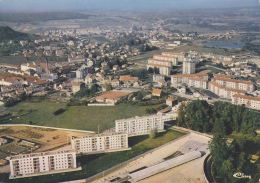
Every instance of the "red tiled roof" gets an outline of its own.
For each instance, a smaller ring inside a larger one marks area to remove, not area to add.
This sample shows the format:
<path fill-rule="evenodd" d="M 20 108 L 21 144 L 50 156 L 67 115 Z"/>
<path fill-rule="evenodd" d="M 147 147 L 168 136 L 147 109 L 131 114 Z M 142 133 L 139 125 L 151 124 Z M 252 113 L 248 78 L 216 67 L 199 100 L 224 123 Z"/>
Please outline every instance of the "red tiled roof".
<path fill-rule="evenodd" d="M 260 98 L 258 97 L 247 96 L 245 95 L 236 94 L 232 96 L 234 97 L 246 99 L 258 101 L 260 101 Z"/>
<path fill-rule="evenodd" d="M 197 78 L 189 78 L 189 80 L 193 80 L 197 81 L 208 82 L 208 80 Z"/>
<path fill-rule="evenodd" d="M 225 88 L 223 86 L 219 84 L 212 81 L 210 81 L 209 84 L 213 85 L 219 88 Z"/>
<path fill-rule="evenodd" d="M 98 100 L 110 99 L 113 100 L 111 99 L 115 100 L 119 100 L 123 97 L 128 95 L 129 94 L 131 93 L 129 92 L 113 91 L 109 91 L 107 92 L 106 92 L 96 98 Z"/>
<path fill-rule="evenodd" d="M 249 81 L 237 80 L 233 79 L 223 78 L 222 78 L 215 77 L 211 79 L 213 80 L 216 79 L 214 80 L 219 80 L 233 82 L 239 83 L 250 84 L 255 84 L 253 82 Z"/>
<path fill-rule="evenodd" d="M 160 89 L 153 89 L 152 95 L 153 94 L 161 94 L 162 92 L 162 90 Z"/>
<path fill-rule="evenodd" d="M 174 75 L 170 76 L 173 78 L 178 77 L 194 77 L 205 76 L 209 76 L 205 73 L 199 73 L 197 74 L 184 74 L 178 75 Z"/>

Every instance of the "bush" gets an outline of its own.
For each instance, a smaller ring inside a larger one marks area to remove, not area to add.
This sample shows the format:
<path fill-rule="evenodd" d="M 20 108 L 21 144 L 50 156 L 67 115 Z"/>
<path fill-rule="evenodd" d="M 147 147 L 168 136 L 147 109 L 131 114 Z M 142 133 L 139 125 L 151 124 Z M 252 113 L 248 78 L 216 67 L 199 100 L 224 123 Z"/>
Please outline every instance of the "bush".
<path fill-rule="evenodd" d="M 152 129 L 149 135 L 150 139 L 155 139 L 157 135 L 158 131 L 156 127 L 155 129 Z"/>

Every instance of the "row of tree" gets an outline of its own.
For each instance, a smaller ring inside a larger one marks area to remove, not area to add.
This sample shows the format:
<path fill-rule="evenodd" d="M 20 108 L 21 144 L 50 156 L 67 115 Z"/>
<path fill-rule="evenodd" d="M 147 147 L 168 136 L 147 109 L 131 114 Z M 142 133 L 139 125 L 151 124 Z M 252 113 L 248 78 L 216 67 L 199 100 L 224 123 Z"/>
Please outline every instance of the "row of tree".
<path fill-rule="evenodd" d="M 221 101 L 215 102 L 213 106 L 209 104 L 204 100 L 193 100 L 189 105 L 182 104 L 179 110 L 179 114 L 177 118 L 177 125 L 183 127 L 187 128 L 201 132 L 212 132 L 215 134 L 221 134 L 228 135 L 234 132 L 241 132 L 246 134 L 250 134 L 254 136 L 256 135 L 255 132 L 259 123 L 259 115 L 253 111 L 248 109 L 243 106 L 239 106 L 224 102 L 219 102 Z"/>

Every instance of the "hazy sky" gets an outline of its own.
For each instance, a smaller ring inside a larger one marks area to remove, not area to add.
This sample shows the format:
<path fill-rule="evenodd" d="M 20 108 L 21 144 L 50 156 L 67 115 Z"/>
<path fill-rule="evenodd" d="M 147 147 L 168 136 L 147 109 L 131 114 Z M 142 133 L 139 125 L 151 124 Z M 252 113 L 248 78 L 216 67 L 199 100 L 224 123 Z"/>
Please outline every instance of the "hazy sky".
<path fill-rule="evenodd" d="M 26 11 L 52 11 L 59 10 L 57 11 L 72 10 L 78 10 L 101 9 L 110 9 L 131 10 L 142 9 L 175 8 L 179 9 L 183 8 L 187 9 L 192 8 L 207 8 L 230 7 L 238 7 L 259 6 L 259 0 L 0 0 L 0 12 L 17 11 L 15 12 Z"/>

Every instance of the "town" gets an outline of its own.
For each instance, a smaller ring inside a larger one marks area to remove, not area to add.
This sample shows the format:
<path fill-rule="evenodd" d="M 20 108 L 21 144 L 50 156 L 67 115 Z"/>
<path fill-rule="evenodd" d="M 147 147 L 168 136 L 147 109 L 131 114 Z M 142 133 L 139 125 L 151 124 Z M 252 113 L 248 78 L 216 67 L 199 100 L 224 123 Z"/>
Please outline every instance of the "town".
<path fill-rule="evenodd" d="M 161 138 L 161 134 L 176 133 L 174 138 L 141 153 L 131 156 L 131 160 L 116 163 L 108 167 L 86 176 L 80 173 L 66 180 L 74 180 L 104 182 L 149 182 L 160 173 L 188 162 L 199 161 L 201 171 L 199 179 L 203 179 L 205 175 L 204 165 L 210 154 L 214 156 L 214 149 L 208 142 L 213 143 L 215 137 L 224 140 L 221 135 L 226 135 L 228 141 L 241 133 L 256 139 L 247 140 L 252 144 L 259 142 L 260 79 L 259 74 L 260 55 L 254 47 L 254 39 L 247 43 L 247 47 L 239 45 L 235 40 L 255 37 L 254 33 L 244 36 L 239 25 L 232 30 L 206 34 L 191 30 L 187 32 L 168 28 L 174 25 L 179 17 L 175 19 L 161 14 L 157 21 L 150 19 L 153 23 L 151 28 L 145 18 L 138 21 L 130 15 L 128 21 L 118 25 L 114 22 L 85 28 L 75 27 L 59 27 L 29 34 L 21 33 L 7 26 L 0 26 L 2 33 L 7 31 L 14 36 L 0 42 L 0 83 L 1 87 L 0 98 L 1 103 L 0 114 L 0 172 L 8 172 L 10 181 L 28 180 L 37 180 L 37 177 L 69 172 L 62 180 L 57 177 L 54 181 L 64 181 L 75 172 L 84 172 L 89 160 L 82 161 L 82 157 L 102 158 L 103 154 L 134 152 L 138 143 L 131 139 L 149 136 L 150 141 Z M 255 149 L 247 155 L 253 167 L 259 166 L 259 149 Z M 74 116 L 79 119 L 75 124 L 72 115 L 64 115 L 74 107 L 77 112 L 86 113 L 84 117 Z M 214 23 L 210 17 L 203 23 L 216 27 L 224 27 L 229 23 Z M 45 106 L 63 106 L 51 108 L 51 114 L 43 113 Z M 100 119 L 100 121 L 87 122 L 88 118 Z M 258 173 L 252 172 L 253 180 L 257 180 Z M 225 181 L 233 179 L 232 175 L 227 175 Z M 218 43 L 231 44 L 222 48 Z M 118 107 L 117 112 L 105 111 Z M 223 112 L 230 112 L 232 118 Z M 189 23 L 195 25 L 195 19 Z M 60 121 L 72 121 L 65 124 Z M 203 25 L 199 21 L 198 28 Z M 115 18 L 121 20 L 121 15 Z M 237 117 L 242 114 L 247 117 Z M 247 10 L 253 14 L 254 10 Z M 218 14 L 217 10 L 212 16 Z M 35 106 L 41 104 L 41 108 Z M 231 143 L 239 143 L 235 140 Z"/>

